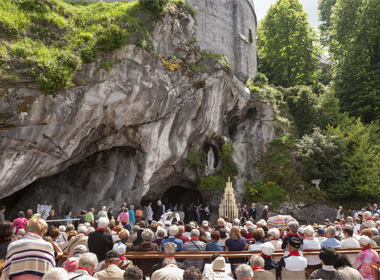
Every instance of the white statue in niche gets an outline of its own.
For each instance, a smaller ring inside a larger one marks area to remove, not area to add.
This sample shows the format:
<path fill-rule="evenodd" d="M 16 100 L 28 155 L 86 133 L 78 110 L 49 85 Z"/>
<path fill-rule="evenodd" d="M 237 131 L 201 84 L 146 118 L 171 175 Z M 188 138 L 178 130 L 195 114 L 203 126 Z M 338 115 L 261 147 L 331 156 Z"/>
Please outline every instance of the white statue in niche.
<path fill-rule="evenodd" d="M 207 161 L 208 169 L 214 169 L 214 155 L 212 147 L 210 147 L 210 148 L 207 155 Z"/>

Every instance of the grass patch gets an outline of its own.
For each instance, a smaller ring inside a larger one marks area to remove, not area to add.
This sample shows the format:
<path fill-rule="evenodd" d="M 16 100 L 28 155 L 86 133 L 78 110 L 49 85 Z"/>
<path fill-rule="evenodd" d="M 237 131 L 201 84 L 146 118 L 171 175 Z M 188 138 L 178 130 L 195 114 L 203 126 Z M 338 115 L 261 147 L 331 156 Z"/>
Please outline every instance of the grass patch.
<path fill-rule="evenodd" d="M 60 89 L 66 89 L 72 85 L 72 79 L 75 72 L 81 69 L 81 64 L 91 62 L 101 55 L 121 47 L 126 44 L 136 44 L 146 48 L 149 34 L 153 29 L 159 17 L 146 10 L 139 1 L 106 3 L 102 2 L 95 3 L 73 2 L 67 2 L 63 0 L 0 0 L 0 35 L 2 44 L 0 46 L 0 69 L 1 73 L 0 80 L 4 77 L 3 73 L 7 65 L 17 65 L 19 71 L 10 74 L 16 74 L 32 80 L 36 78 L 39 88 L 46 93 L 51 93 Z"/>

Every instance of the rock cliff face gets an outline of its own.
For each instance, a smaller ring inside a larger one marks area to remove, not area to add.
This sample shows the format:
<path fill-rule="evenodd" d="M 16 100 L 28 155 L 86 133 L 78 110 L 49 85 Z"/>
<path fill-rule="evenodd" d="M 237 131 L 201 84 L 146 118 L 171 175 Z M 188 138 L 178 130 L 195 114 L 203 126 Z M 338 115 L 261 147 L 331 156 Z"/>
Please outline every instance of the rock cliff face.
<path fill-rule="evenodd" d="M 234 136 L 235 160 L 241 169 L 235 185 L 240 199 L 244 193 L 244 178 L 253 176 L 252 163 L 257 161 L 258 153 L 265 150 L 265 143 L 272 140 L 274 136 L 272 113 L 269 107 L 261 102 L 234 76 L 221 69 L 215 69 L 201 73 L 193 72 L 184 67 L 174 72 L 168 70 L 160 57 L 133 45 L 129 45 L 102 59 L 114 63 L 110 72 L 100 69 L 100 61 L 86 65 L 75 78 L 77 86 L 67 91 L 60 92 L 55 96 L 41 94 L 34 85 L 21 83 L 1 87 L 0 92 L 2 102 L 0 106 L 2 127 L 0 142 L 1 155 L 0 166 L 0 194 L 2 201 L 12 213 L 45 201 L 52 204 L 59 215 L 71 208 L 75 216 L 81 208 L 98 207 L 102 204 L 117 207 L 124 201 L 135 204 L 164 195 L 170 187 L 179 187 L 189 191 L 189 196 L 177 198 L 179 202 L 192 197 L 191 193 L 200 199 L 202 195 L 195 189 L 197 176 L 182 164 L 190 147 L 202 149 L 207 145 L 218 149 L 217 143 L 220 139 L 231 140 L 231 125 L 238 129 Z M 168 12 L 152 34 L 150 39 L 163 58 L 173 53 L 185 63 L 190 63 L 199 59 L 199 48 L 190 42 L 195 38 L 196 25 L 191 16 Z M 218 205 L 220 197 L 213 196 L 214 205 Z M 212 196 L 203 195 L 204 201 Z M 227 114 L 229 122 L 226 126 Z"/>

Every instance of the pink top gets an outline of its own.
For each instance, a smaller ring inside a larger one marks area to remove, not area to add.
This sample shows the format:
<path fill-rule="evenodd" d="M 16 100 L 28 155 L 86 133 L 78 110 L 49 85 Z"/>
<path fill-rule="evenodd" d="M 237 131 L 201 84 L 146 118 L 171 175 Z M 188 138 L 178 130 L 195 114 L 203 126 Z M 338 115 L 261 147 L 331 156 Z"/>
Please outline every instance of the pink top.
<path fill-rule="evenodd" d="M 378 260 L 379 262 L 379 256 L 376 251 L 373 250 L 369 248 L 364 248 L 358 255 L 355 260 L 354 265 L 358 267 L 358 270 L 364 279 L 374 280 L 373 279 L 372 272 L 371 268 L 370 263 L 377 263 Z"/>
<path fill-rule="evenodd" d="M 127 222 L 128 222 L 129 217 L 128 212 L 123 212 L 121 213 L 120 214 L 120 222 L 124 222 L 122 221 Z"/>
<path fill-rule="evenodd" d="M 16 219 L 13 222 L 13 226 L 17 228 L 16 229 L 15 233 L 17 236 L 17 234 L 20 229 L 24 229 L 25 228 L 28 221 L 29 220 L 23 217 L 20 217 Z"/>
<path fill-rule="evenodd" d="M 43 277 L 31 274 L 24 274 L 24 275 L 13 277 L 12 280 L 41 280 L 42 278 Z"/>

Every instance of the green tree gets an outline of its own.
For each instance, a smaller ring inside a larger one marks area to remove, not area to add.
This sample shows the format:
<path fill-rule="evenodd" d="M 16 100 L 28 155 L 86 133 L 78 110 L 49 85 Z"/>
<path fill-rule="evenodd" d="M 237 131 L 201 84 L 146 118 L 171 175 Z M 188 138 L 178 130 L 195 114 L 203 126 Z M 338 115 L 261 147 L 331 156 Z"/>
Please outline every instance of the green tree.
<path fill-rule="evenodd" d="M 328 30 L 330 27 L 332 23 L 331 16 L 332 16 L 333 8 L 338 0 L 318 0 L 319 19 L 322 23 L 319 26 L 320 32 L 321 32 L 320 36 L 320 40 L 325 47 L 327 45 L 329 36 L 328 35 Z"/>
<path fill-rule="evenodd" d="M 270 7 L 265 18 L 259 23 L 257 45 L 260 58 L 260 63 L 259 67 L 261 72 L 265 73 L 271 82 L 276 85 L 287 86 L 291 86 L 305 84 L 311 84 L 317 80 L 318 76 L 317 66 L 318 62 L 319 49 L 316 43 L 317 39 L 308 21 L 308 14 L 304 12 L 302 4 L 297 0 L 279 0 Z"/>
<path fill-rule="evenodd" d="M 342 109 L 348 112 L 353 116 L 359 117 L 366 123 L 380 119 L 380 32 L 379 28 L 380 24 L 380 1 L 376 0 L 338 0 L 335 7 L 332 17 L 332 25 L 329 30 L 330 40 L 329 50 L 335 62 L 333 68 L 333 76 L 334 86 L 337 96 L 340 100 Z"/>

